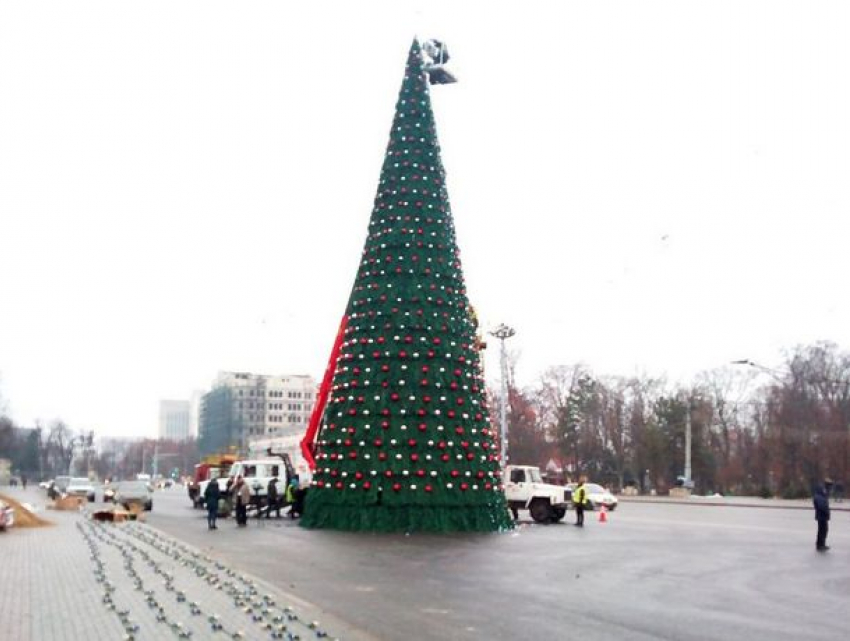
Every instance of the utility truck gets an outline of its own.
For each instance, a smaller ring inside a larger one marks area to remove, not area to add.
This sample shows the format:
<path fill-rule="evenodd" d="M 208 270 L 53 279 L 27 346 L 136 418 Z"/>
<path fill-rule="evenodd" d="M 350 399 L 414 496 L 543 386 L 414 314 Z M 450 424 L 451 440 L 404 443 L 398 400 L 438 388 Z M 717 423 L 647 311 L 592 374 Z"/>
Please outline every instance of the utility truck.
<path fill-rule="evenodd" d="M 533 520 L 539 523 L 561 522 L 571 504 L 572 498 L 571 491 L 564 487 L 545 483 L 541 476 L 540 470 L 537 466 L 509 465 L 505 467 L 504 478 L 505 493 L 508 504 L 516 520 L 519 509 L 528 509 Z"/>

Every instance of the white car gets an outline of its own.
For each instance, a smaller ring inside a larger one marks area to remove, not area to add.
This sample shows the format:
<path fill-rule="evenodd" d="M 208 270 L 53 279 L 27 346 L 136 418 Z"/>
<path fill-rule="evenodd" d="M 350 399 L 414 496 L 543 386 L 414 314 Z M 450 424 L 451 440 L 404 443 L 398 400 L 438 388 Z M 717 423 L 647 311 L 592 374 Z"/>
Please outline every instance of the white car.
<path fill-rule="evenodd" d="M 86 498 L 89 502 L 95 502 L 95 490 L 93 485 L 89 479 L 81 477 L 73 477 L 70 480 L 65 490 L 65 494 L 72 496 L 78 496 L 82 498 Z"/>
<path fill-rule="evenodd" d="M 618 505 L 618 499 L 610 492 L 598 484 L 592 483 L 585 483 L 584 486 L 586 493 L 585 509 L 595 510 L 600 506 L 604 506 L 607 510 L 611 511 L 615 510 Z M 575 492 L 577 484 L 573 483 L 567 486 L 571 492 Z"/>

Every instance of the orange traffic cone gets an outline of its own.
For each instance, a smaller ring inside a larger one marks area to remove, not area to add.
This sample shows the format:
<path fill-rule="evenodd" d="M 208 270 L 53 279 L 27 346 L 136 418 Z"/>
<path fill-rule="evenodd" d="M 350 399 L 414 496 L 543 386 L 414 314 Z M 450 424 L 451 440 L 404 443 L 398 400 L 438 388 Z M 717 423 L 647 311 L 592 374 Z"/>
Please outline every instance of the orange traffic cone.
<path fill-rule="evenodd" d="M 599 512 L 598 521 L 601 523 L 606 523 L 607 521 L 607 511 L 606 506 L 602 505 Z"/>

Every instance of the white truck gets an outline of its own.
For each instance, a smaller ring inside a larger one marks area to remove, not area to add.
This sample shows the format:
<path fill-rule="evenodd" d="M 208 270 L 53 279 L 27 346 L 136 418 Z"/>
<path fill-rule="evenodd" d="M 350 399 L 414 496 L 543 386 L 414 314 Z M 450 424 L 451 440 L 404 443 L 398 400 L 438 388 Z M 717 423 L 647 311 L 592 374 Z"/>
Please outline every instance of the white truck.
<path fill-rule="evenodd" d="M 534 466 L 514 465 L 507 465 L 504 474 L 506 499 L 515 519 L 517 518 L 519 509 L 528 509 L 535 522 L 542 523 L 556 522 L 563 519 L 572 501 L 571 491 L 567 488 L 546 483 L 542 479 L 539 468 Z"/>
<path fill-rule="evenodd" d="M 219 516 L 227 516 L 231 510 L 230 497 L 226 494 L 228 487 L 240 475 L 251 491 L 251 503 L 259 509 L 267 504 L 268 485 L 272 478 L 276 478 L 278 496 L 283 496 L 287 485 L 294 472 L 288 455 L 276 456 L 271 454 L 267 457 L 261 458 L 240 460 L 233 463 L 226 475 L 202 481 L 199 486 L 198 502 L 203 506 L 205 493 L 209 483 L 214 482 L 218 483 L 223 501 L 220 505 Z"/>

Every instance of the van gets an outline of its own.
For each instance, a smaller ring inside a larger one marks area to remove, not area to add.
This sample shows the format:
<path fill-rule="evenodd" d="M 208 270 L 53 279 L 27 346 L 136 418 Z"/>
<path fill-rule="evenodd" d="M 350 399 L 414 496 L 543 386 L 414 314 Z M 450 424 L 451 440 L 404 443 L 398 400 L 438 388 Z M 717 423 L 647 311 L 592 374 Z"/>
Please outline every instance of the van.
<path fill-rule="evenodd" d="M 284 463 L 279 459 L 248 459 L 246 460 L 238 461 L 232 465 L 228 473 L 228 478 L 234 480 L 241 475 L 251 490 L 252 496 L 263 497 L 267 496 L 268 483 L 273 478 L 278 478 L 278 492 L 282 493 L 288 480 Z"/>

